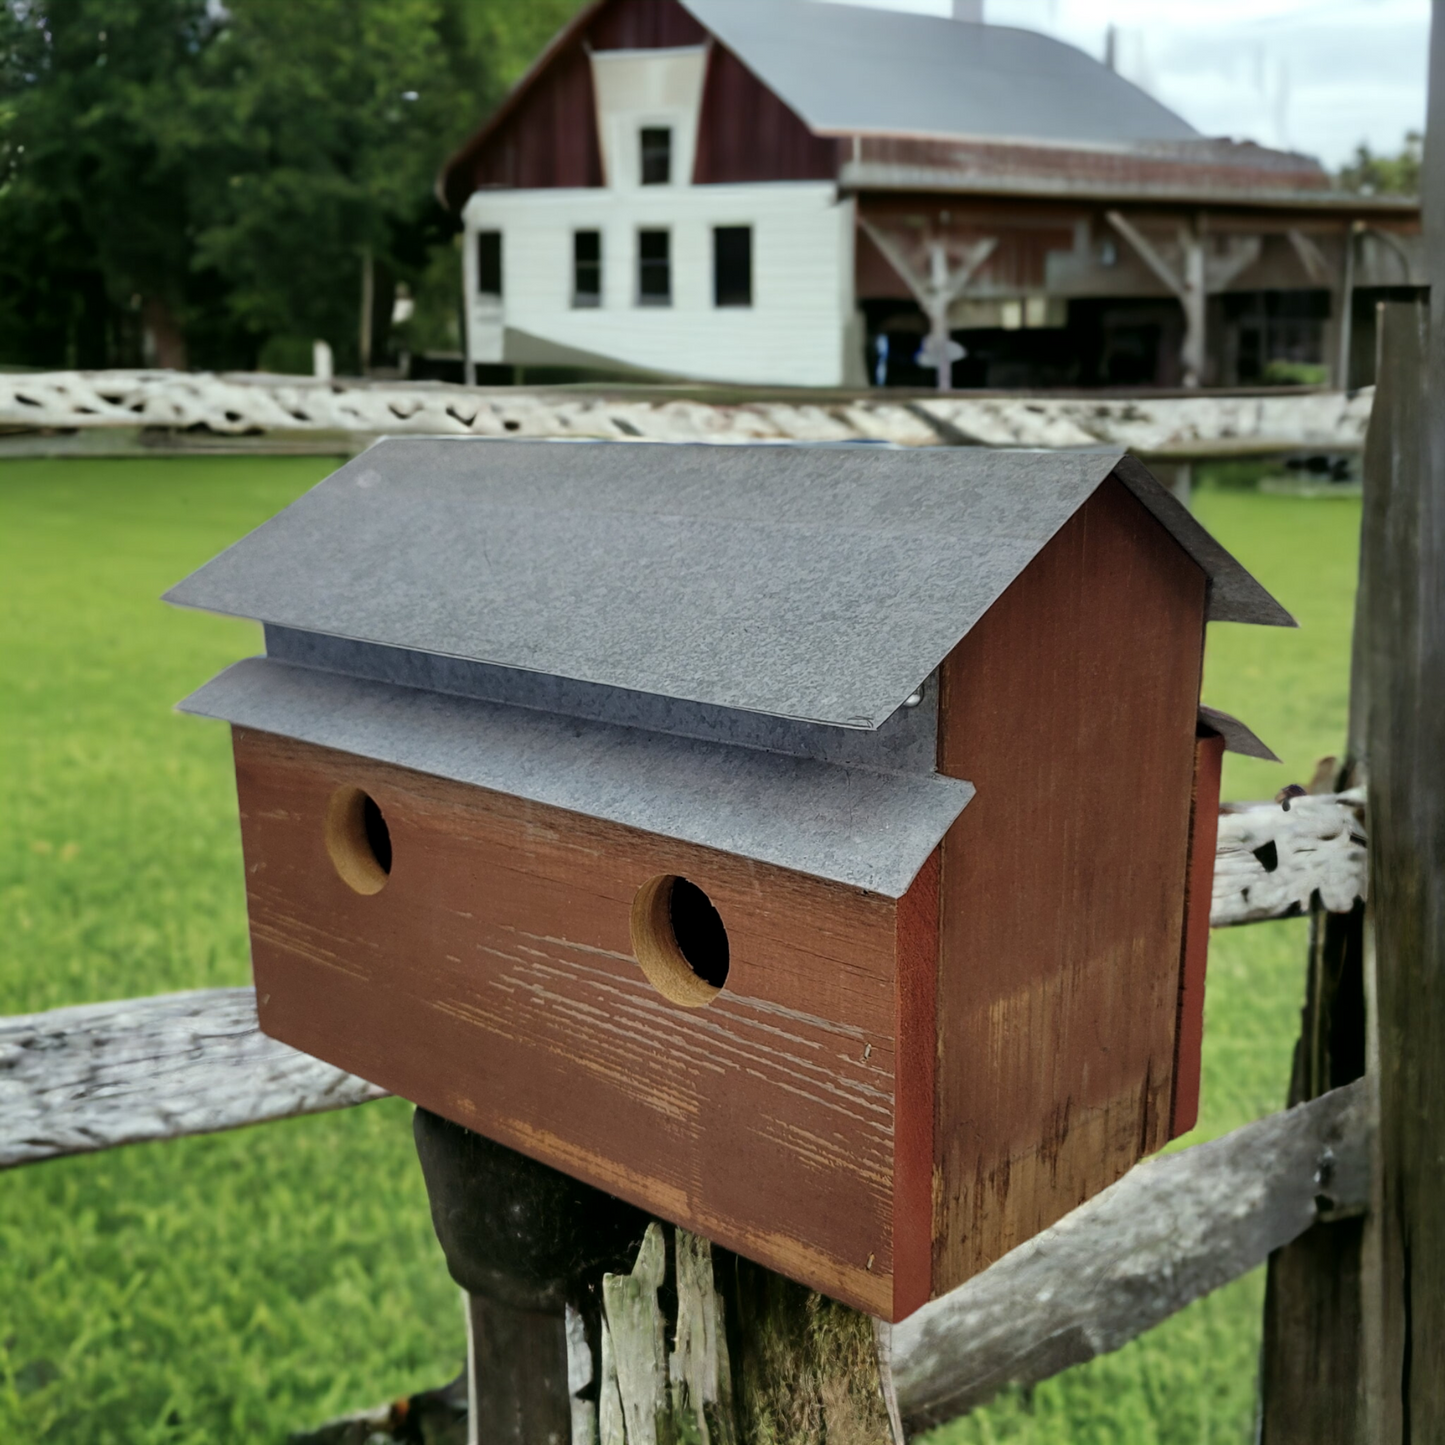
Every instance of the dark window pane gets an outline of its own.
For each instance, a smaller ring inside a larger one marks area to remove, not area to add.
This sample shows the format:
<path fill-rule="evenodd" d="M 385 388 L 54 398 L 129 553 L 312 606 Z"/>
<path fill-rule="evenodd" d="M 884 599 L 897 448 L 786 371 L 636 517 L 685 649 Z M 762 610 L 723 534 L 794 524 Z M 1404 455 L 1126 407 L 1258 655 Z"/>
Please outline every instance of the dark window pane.
<path fill-rule="evenodd" d="M 671 296 L 670 271 L 670 233 L 665 230 L 643 230 L 638 233 L 638 295 L 640 304 L 670 304 Z"/>
<path fill-rule="evenodd" d="M 574 273 L 573 304 L 577 306 L 598 306 L 601 302 L 601 233 L 597 231 L 576 231 L 574 235 Z"/>
<path fill-rule="evenodd" d="M 483 231 L 478 233 L 478 290 L 480 294 L 500 297 L 503 293 L 502 268 L 502 239 L 500 231 Z"/>
<path fill-rule="evenodd" d="M 714 228 L 714 259 L 715 305 L 719 307 L 752 305 L 751 228 L 746 226 Z"/>
<path fill-rule="evenodd" d="M 643 128 L 640 133 L 641 155 L 641 181 L 642 185 L 669 184 L 671 179 L 671 128 Z"/>

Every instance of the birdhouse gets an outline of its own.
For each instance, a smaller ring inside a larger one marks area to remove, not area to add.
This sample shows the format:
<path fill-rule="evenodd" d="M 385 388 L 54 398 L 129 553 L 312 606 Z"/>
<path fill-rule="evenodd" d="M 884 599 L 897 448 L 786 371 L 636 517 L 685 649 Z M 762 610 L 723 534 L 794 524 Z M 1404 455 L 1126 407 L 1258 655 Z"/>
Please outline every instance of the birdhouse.
<path fill-rule="evenodd" d="M 1278 605 L 1137 462 L 1114 453 L 570 444 L 456 438 L 383 440 L 173 589 L 168 601 L 263 622 L 266 655 L 236 663 L 180 705 L 232 725 L 258 1013 L 265 1032 L 854 1306 L 896 1320 L 973 1274 L 1110 1183 L 1194 1119 L 1220 749 L 1262 747 L 1239 723 L 1199 709 L 1205 622 L 1291 623 Z"/>

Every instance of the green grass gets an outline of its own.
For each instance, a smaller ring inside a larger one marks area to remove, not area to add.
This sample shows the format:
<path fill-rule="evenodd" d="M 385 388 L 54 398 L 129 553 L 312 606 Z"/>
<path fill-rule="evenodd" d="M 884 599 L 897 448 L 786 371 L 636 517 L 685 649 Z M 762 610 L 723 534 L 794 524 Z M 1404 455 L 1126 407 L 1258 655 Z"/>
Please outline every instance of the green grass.
<path fill-rule="evenodd" d="M 460 1307 L 432 1234 L 405 1104 L 393 1102 L 202 1139 L 140 1146 L 0 1174 L 0 1441 L 119 1445 L 282 1441 L 288 1428 L 451 1378 L 465 1349 Z M 247 980 L 248 973 L 240 850 L 225 728 L 171 713 L 172 704 L 230 660 L 260 648 L 253 626 L 164 608 L 159 592 L 331 470 L 327 460 L 172 459 L 153 462 L 7 462 L 0 466 L 0 972 L 0 1013 Z"/>
<path fill-rule="evenodd" d="M 464 1348 L 460 1309 L 431 1232 L 404 1104 L 392 1102 L 205 1139 L 142 1146 L 0 1174 L 0 1441 L 3 1445 L 280 1442 L 289 1428 L 449 1378 Z M 155 600 L 163 589 L 329 471 L 325 459 L 172 459 L 141 462 L 4 462 L 0 474 L 0 1013 L 246 980 L 246 924 L 226 731 L 170 712 L 173 702 L 259 641 L 251 625 L 169 610 Z M 1271 794 L 1285 779 L 1307 780 L 1316 755 L 1337 749 L 1343 728 L 1357 505 L 1221 491 L 1200 494 L 1199 515 L 1306 624 L 1299 632 L 1213 626 L 1205 698 L 1246 718 L 1287 760 L 1283 769 L 1231 757 L 1225 787 L 1232 796 Z M 1134 1345 L 935 1433 L 936 1442 L 1245 1442 L 1251 1421 L 1262 1283 L 1255 1275 L 1201 1302 Z M 1202 1139 L 1281 1106 L 1302 981 L 1303 925 L 1289 922 L 1215 935 L 1211 964 Z"/>

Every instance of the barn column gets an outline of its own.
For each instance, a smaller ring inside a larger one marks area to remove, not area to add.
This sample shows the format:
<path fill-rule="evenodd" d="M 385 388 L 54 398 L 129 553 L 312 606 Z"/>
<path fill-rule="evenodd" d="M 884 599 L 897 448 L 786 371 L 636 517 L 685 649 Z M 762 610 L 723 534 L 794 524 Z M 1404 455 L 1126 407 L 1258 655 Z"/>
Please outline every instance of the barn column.
<path fill-rule="evenodd" d="M 1230 282 L 1257 260 L 1262 249 L 1262 237 L 1233 235 L 1209 238 L 1203 213 L 1195 221 L 1178 224 L 1175 237 L 1181 260 L 1177 266 L 1170 263 L 1150 239 L 1120 212 L 1112 209 L 1105 214 L 1111 226 L 1120 233 L 1149 268 L 1179 300 L 1185 316 L 1185 337 L 1181 351 L 1185 387 L 1203 386 L 1207 362 L 1207 297 L 1225 289 Z M 1213 238 L 1223 243 L 1211 249 L 1208 243 Z"/>
<path fill-rule="evenodd" d="M 951 342 L 948 323 L 949 309 L 997 247 L 998 237 L 983 237 L 967 240 L 931 229 L 912 234 L 890 230 L 860 214 L 857 221 L 906 285 L 930 321 L 929 346 L 939 392 L 951 389 L 953 358 L 949 355 Z"/>

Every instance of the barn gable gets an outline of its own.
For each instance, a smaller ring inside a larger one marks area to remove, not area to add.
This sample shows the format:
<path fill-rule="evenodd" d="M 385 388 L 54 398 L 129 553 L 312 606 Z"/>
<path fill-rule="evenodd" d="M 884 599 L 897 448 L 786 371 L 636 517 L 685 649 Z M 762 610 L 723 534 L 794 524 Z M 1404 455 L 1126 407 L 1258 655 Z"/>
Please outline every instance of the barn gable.
<path fill-rule="evenodd" d="M 437 187 L 442 202 L 457 210 L 474 190 L 499 187 L 525 189 L 603 186 L 606 182 L 590 53 L 681 49 L 707 45 L 708 55 L 692 180 L 696 184 L 834 178 L 837 170 L 836 141 L 815 137 L 793 111 L 677 0 L 597 0 L 560 33 L 499 108 L 444 166 Z"/>

